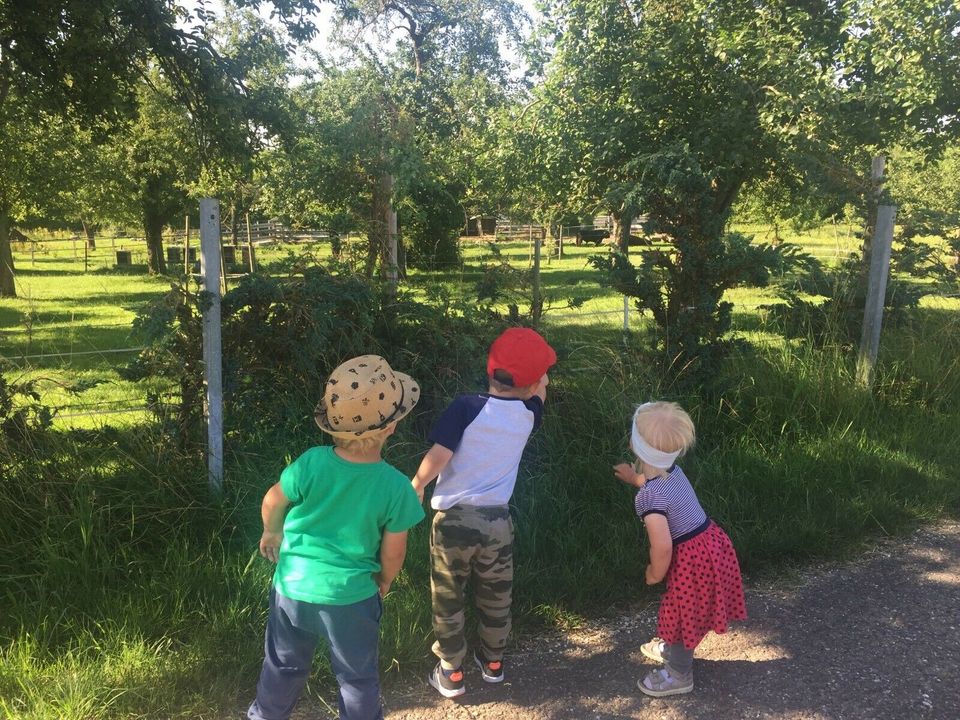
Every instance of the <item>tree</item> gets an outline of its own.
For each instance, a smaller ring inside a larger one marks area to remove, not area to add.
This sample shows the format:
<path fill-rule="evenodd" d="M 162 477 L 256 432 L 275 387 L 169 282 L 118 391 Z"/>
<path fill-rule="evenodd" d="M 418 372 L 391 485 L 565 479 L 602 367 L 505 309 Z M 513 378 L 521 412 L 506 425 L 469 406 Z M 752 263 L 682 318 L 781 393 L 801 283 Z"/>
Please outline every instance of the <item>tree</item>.
<path fill-rule="evenodd" d="M 224 82 L 213 84 L 206 91 L 207 101 L 217 112 L 216 132 L 209 135 L 210 147 L 203 150 L 203 166 L 192 190 L 195 195 L 219 198 L 230 226 L 233 243 L 237 244 L 239 223 L 259 198 L 260 187 L 256 178 L 257 154 L 295 132 L 291 124 L 289 83 L 291 71 L 285 37 L 251 11 L 227 7 L 223 17 L 209 27 L 209 41 L 228 65 L 231 77 L 242 84 L 243 91 L 238 93 L 232 84 Z"/>
<path fill-rule="evenodd" d="M 729 323 L 730 305 L 721 301 L 722 290 L 754 272 L 764 274 L 760 262 L 781 262 L 764 251 L 755 252 L 723 234 L 732 206 L 744 185 L 783 169 L 821 183 L 844 174 L 845 151 L 855 146 L 883 146 L 909 130 L 924 129 L 932 141 L 957 130 L 956 90 L 948 85 L 960 65 L 955 41 L 960 13 L 951 3 L 917 1 L 893 4 L 882 0 L 810 6 L 782 1 L 759 4 L 664 0 L 631 4 L 613 0 L 560 0 L 549 7 L 555 49 L 528 120 L 543 143 L 541 158 L 562 174 L 576 203 L 602 205 L 619 219 L 617 238 L 623 250 L 632 218 L 641 211 L 647 215 L 647 230 L 669 237 L 675 251 L 648 255 L 629 281 L 630 264 L 620 260 L 600 264 L 619 268 L 617 283 L 657 318 L 660 346 L 670 367 L 710 371 Z"/>
<path fill-rule="evenodd" d="M 391 257 L 402 256 L 402 247 L 395 247 L 396 235 L 389 230 L 391 214 L 399 208 L 404 237 L 408 237 L 412 260 L 425 264 L 455 258 L 455 239 L 464 217 L 461 201 L 478 161 L 466 152 L 488 113 L 488 104 L 498 97 L 497 87 L 504 81 L 504 68 L 499 56 L 498 38 L 513 33 L 516 8 L 512 3 L 495 0 L 428 3 L 406 2 L 342 4 L 342 23 L 350 28 L 349 38 L 362 38 L 346 49 L 347 60 L 338 64 L 324 63 L 306 94 L 298 89 L 297 100 L 307 132 L 298 142 L 297 158 L 285 146 L 270 152 L 272 168 L 271 186 L 283 175 L 300 207 L 341 227 L 362 228 L 368 237 L 367 274 L 372 274 L 379 258 L 382 275 L 391 275 Z M 292 2 L 277 7 L 288 17 L 296 10 L 316 10 L 314 3 Z M 285 203 L 274 187 L 264 190 L 267 207 L 276 208 Z M 377 49 L 367 42 L 370 33 L 376 36 Z M 303 153 L 310 153 L 315 161 L 302 163 Z M 302 183 L 290 171 L 309 179 Z M 298 25 L 291 33 L 306 31 Z M 330 179 L 318 182 L 320 174 Z"/>
<path fill-rule="evenodd" d="M 16 126 L 16 132 L 0 133 L 0 297 L 16 297 L 15 268 L 10 239 L 10 233 L 14 224 L 36 213 L 37 209 L 55 201 L 57 187 L 66 183 L 70 167 L 69 150 L 73 132 L 71 124 L 60 117 L 44 112 L 27 112 L 12 90 L 8 94 L 8 103 L 0 105 L 0 125 Z"/>
<path fill-rule="evenodd" d="M 339 233 L 360 230 L 370 235 L 370 246 L 378 250 L 381 242 L 374 216 L 374 187 L 386 171 L 384 134 L 388 129 L 382 109 L 383 84 L 377 70 L 369 65 L 343 69 L 333 66 L 323 69 L 314 79 L 295 88 L 291 93 L 293 133 L 262 155 L 258 176 L 263 188 L 260 203 L 263 211 L 297 225 L 321 226 Z M 368 274 L 372 273 L 375 253 L 368 262 Z"/>
<path fill-rule="evenodd" d="M 457 173 L 446 158 L 458 144 L 467 123 L 460 119 L 477 115 L 476 108 L 458 107 L 457 92 L 469 87 L 469 79 L 482 77 L 495 82 L 504 80 L 504 65 L 499 50 L 499 41 L 517 38 L 516 21 L 523 16 L 512 0 L 393 0 L 383 3 L 366 0 L 348 0 L 342 16 L 347 24 L 376 27 L 382 42 L 397 33 L 401 36 L 397 51 L 389 56 L 385 64 L 377 60 L 378 53 L 369 51 L 366 58 L 378 65 L 395 92 L 383 96 L 383 109 L 393 125 L 407 124 L 416 130 L 406 148 L 416 147 L 417 153 L 408 153 L 401 148 L 385 147 L 385 175 L 374 185 L 373 202 L 386 220 L 379 229 L 383 258 L 398 258 L 397 238 L 390 228 L 396 221 L 390 210 L 405 196 L 412 215 L 415 244 L 419 257 L 445 255 L 451 260 L 456 254 L 443 252 L 452 249 L 456 224 L 460 221 L 455 194 L 463 194 L 463 185 L 453 176 Z M 392 169 L 398 159 L 405 172 L 397 173 Z M 420 163 L 421 172 L 410 172 L 411 165 Z M 402 62 L 405 54 L 411 62 Z"/>
<path fill-rule="evenodd" d="M 947 148 L 942 157 L 934 161 L 917 151 L 902 147 L 896 148 L 892 154 L 886 188 L 898 208 L 896 241 L 902 246 L 895 252 L 894 260 L 899 270 L 919 276 L 955 282 L 960 280 L 960 143 Z M 931 242 L 929 236 L 937 237 L 940 242 Z"/>
<path fill-rule="evenodd" d="M 202 5 L 191 13 L 178 4 L 167 0 L 36 0 L 32 2 L 0 2 L 0 138 L 23 148 L 31 143 L 30 127 L 19 124 L 17 119 L 73 117 L 85 128 L 94 120 L 110 124 L 120 122 L 134 113 L 137 84 L 151 62 L 162 69 L 179 103 L 188 108 L 201 146 L 210 146 L 201 140 L 209 133 L 216 134 L 217 118 L 216 108 L 208 103 L 206 88 L 218 83 L 241 93 L 244 87 L 232 78 L 228 66 L 201 31 L 209 16 Z M 0 294 L 14 294 L 15 289 L 7 223 L 0 223 Z M 17 193 L 29 195 L 30 189 L 20 188 Z M 23 131 L 24 135 L 17 140 L 11 137 Z"/>
<path fill-rule="evenodd" d="M 172 89 L 157 72 L 139 87 L 137 117 L 122 130 L 114 135 L 101 157 L 107 165 L 116 168 L 111 196 L 118 204 L 106 208 L 109 218 L 116 223 L 142 226 L 146 238 L 149 272 L 159 274 L 166 273 L 166 261 L 163 253 L 162 230 L 175 218 L 182 218 L 190 204 L 189 190 L 200 170 L 199 150 L 192 138 L 193 125 L 184 108 L 176 102 Z"/>

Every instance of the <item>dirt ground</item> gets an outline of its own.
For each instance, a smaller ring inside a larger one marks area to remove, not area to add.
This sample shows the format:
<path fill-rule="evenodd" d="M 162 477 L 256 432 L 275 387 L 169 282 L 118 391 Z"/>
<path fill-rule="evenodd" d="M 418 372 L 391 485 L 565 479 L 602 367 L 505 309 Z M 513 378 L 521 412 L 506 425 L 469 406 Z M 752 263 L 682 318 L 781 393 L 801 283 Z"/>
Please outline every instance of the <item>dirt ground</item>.
<path fill-rule="evenodd" d="M 747 586 L 748 619 L 723 636 L 711 635 L 699 646 L 694 668 L 695 688 L 692 694 L 655 700 L 641 694 L 634 683 L 653 666 L 638 650 L 655 629 L 656 605 L 570 632 L 523 641 L 508 655 L 503 685 L 483 684 L 475 667 L 466 670 L 467 694 L 453 701 L 442 698 L 424 682 L 408 687 L 388 686 L 384 696 L 389 720 L 647 720 L 737 720 L 753 718 L 784 720 L 960 720 L 960 522 L 944 521 L 899 539 L 885 541 L 853 562 L 811 568 L 795 578 L 762 587 Z M 330 717 L 316 708 L 301 708 L 296 718 Z"/>

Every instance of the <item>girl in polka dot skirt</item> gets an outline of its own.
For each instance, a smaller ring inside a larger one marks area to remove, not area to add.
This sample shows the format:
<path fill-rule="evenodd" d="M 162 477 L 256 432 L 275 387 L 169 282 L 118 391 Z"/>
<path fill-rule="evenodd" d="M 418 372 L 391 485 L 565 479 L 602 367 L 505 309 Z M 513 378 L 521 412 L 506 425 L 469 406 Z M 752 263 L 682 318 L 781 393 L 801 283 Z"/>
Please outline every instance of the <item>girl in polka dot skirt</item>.
<path fill-rule="evenodd" d="M 644 655 L 664 665 L 637 681 L 639 689 L 647 695 L 659 697 L 690 692 L 693 688 L 692 664 L 695 649 L 709 631 L 724 633 L 730 621 L 746 619 L 746 612 L 740 570 L 732 543 L 724 531 L 705 514 L 687 477 L 675 463 L 695 442 L 695 428 L 689 415 L 675 403 L 655 402 L 641 405 L 633 416 L 631 448 L 638 459 L 634 465 L 624 463 L 613 467 L 618 479 L 638 489 L 635 499 L 635 511 L 644 521 L 650 544 L 650 562 L 646 569 L 646 584 L 655 584 L 666 578 L 666 590 L 659 605 L 657 637 L 640 647 Z"/>

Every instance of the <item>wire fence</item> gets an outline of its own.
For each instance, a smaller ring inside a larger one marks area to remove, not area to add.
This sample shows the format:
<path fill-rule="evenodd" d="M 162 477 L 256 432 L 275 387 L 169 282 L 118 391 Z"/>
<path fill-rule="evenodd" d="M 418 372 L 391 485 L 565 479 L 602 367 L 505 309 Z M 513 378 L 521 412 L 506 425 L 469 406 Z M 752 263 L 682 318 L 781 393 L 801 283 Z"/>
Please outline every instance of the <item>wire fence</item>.
<path fill-rule="evenodd" d="M 566 242 L 576 243 L 577 233 L 586 230 L 608 230 L 609 226 L 596 217 L 592 225 L 563 225 L 553 233 L 540 225 L 501 225 L 494 235 L 460 238 L 463 249 L 497 240 L 511 242 L 525 253 L 528 267 L 532 267 L 538 243 L 542 252 L 541 267 L 560 258 Z M 0 349 L 0 363 L 27 371 L 56 365 L 69 371 L 80 360 L 87 362 L 101 358 L 107 366 L 114 367 L 123 362 L 122 358 L 143 351 L 145 346 L 133 343 L 102 348 L 32 351 L 29 344 L 20 352 Z M 547 305 L 541 320 L 547 325 L 558 323 L 635 330 L 651 327 L 653 320 L 649 313 L 640 313 L 630 301 L 624 301 L 622 308 L 611 308 L 609 302 L 557 307 Z M 138 390 L 136 395 L 105 399 L 88 399 L 78 396 L 76 401 L 53 403 L 57 421 L 87 422 L 92 418 L 146 413 L 161 414 L 169 407 L 169 402 L 147 401 L 148 390 Z M 117 261 L 117 246 L 144 242 L 143 238 L 128 234 L 118 234 L 97 236 L 97 250 L 92 252 L 80 235 L 15 243 L 14 248 L 19 252 L 63 254 L 89 266 L 94 258 Z M 293 230 L 269 223 L 251 224 L 248 237 L 244 227 L 240 237 L 242 242 L 251 241 L 263 245 L 275 243 L 322 242 L 330 239 L 330 234 L 322 230 Z M 171 261 L 182 262 L 196 246 L 190 241 L 200 239 L 181 230 L 163 235 Z M 658 238 L 648 238 L 640 245 L 630 246 L 629 255 L 636 256 L 652 252 L 673 252 L 673 245 Z M 831 249 L 820 247 L 807 253 L 819 259 L 837 260 L 846 257 L 854 249 L 839 242 Z M 464 273 L 468 269 L 462 257 L 453 272 L 452 282 L 459 285 L 461 294 L 469 295 L 472 280 Z M 735 303 L 735 310 L 751 311 L 778 303 L 776 298 Z M 92 325 L 85 323 L 72 325 L 85 330 L 106 330 L 129 326 L 129 321 Z M 749 342 L 763 345 L 782 344 L 783 338 L 764 337 L 762 333 L 750 333 Z M 482 271 L 483 262 L 491 258 L 471 250 L 471 274 Z M 575 256 L 586 261 L 584 245 L 601 243 L 593 235 L 587 243 L 584 234 Z M 223 238 L 231 236 L 228 228 L 221 228 Z M 133 257 L 147 255 L 144 249 L 133 253 Z M 960 297 L 960 292 L 940 296 L 948 298 Z M 226 273 L 227 278 L 240 277 L 240 273 Z M 642 227 L 635 225 L 634 230 L 642 233 Z M 111 251 L 106 250 L 106 242 L 111 243 Z M 517 251 L 515 246 L 512 251 L 515 260 Z M 167 393 L 167 400 L 177 396 Z M 746 337 L 734 333 L 731 337 Z"/>
<path fill-rule="evenodd" d="M 106 355 L 120 353 L 138 352 L 144 350 L 145 346 L 136 346 L 138 347 L 117 348 L 113 348 L 84 351 L 68 351 L 4 356 L 0 354 L 0 362 L 9 363 L 23 362 L 29 360 L 42 360 L 50 358 L 55 358 L 68 362 L 75 357 Z"/>
<path fill-rule="evenodd" d="M 145 235 L 120 231 L 93 234 L 92 238 L 79 234 L 32 236 L 20 234 L 11 242 L 12 249 L 22 263 L 29 257 L 30 266 L 35 267 L 38 260 L 73 261 L 84 265 L 84 271 L 143 266 L 148 265 L 149 253 Z M 254 222 L 237 225 L 236 232 L 231 226 L 221 226 L 225 268 L 237 266 L 249 267 L 251 248 L 285 244 L 299 244 L 331 240 L 334 234 L 323 228 L 293 228 L 277 222 Z M 187 258 L 186 271 L 199 272 L 198 256 L 199 234 L 197 230 L 181 229 L 167 228 L 161 235 L 162 252 L 166 263 L 180 265 Z"/>

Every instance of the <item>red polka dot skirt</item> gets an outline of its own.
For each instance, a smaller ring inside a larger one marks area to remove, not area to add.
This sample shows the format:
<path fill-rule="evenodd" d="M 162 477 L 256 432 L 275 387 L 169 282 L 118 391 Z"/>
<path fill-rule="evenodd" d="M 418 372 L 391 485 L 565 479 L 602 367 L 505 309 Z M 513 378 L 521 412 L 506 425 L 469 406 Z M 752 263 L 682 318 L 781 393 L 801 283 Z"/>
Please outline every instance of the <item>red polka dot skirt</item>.
<path fill-rule="evenodd" d="M 666 578 L 666 591 L 659 606 L 657 635 L 668 644 L 683 643 L 686 649 L 694 649 L 710 630 L 720 634 L 726 631 L 729 621 L 746 619 L 746 609 L 739 565 L 731 540 L 720 527 L 712 522 L 707 530 L 686 541 L 674 546 L 673 557 Z"/>

